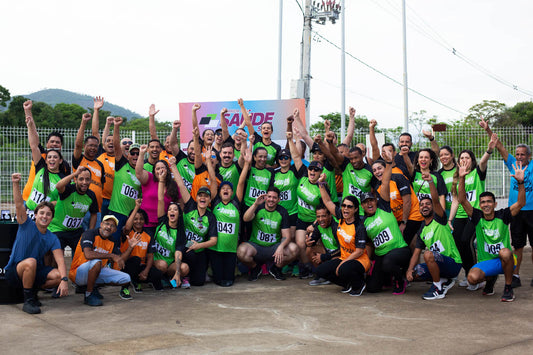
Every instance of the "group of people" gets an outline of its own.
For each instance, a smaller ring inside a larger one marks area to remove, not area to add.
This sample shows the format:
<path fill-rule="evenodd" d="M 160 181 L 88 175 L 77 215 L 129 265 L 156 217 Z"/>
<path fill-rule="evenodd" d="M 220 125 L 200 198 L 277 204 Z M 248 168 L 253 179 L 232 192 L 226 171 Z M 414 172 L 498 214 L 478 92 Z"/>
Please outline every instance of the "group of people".
<path fill-rule="evenodd" d="M 105 100 L 95 97 L 93 114 L 84 113 L 76 138 L 71 167 L 61 154 L 63 136 L 58 132 L 51 133 L 42 147 L 32 115 L 32 101 L 23 103 L 32 155 L 30 176 L 22 193 L 19 173 L 12 175 L 17 220 L 20 226 L 5 275 L 12 286 L 24 288 L 24 312 L 39 313 L 38 289 L 53 289 L 52 298 L 68 295 L 68 279 L 76 285 L 76 292 L 84 293 L 84 304 L 101 306 L 103 297 L 97 288 L 104 284 L 120 285 L 120 298 L 131 299 L 130 289 L 139 293 L 147 282 L 155 288 L 203 286 L 209 276 L 218 286 L 232 287 L 237 273 L 246 271 L 250 282 L 269 272 L 276 280 L 284 280 L 287 274 L 309 278 L 311 287 L 335 282 L 348 295 L 359 296 L 365 291 L 372 293 L 391 287 L 394 295 L 404 294 L 409 281 L 429 281 L 432 285 L 422 297 L 427 300 L 444 298 L 463 268 L 466 277 L 458 285 L 492 296 L 497 276 L 504 273 L 505 285 L 501 301 L 514 301 L 513 288 L 520 286 L 519 270 L 527 235 L 532 236 L 533 198 L 531 194 L 530 148 L 520 144 L 512 157 L 483 119 L 479 123 L 491 139 L 478 164 L 473 151 L 463 150 L 456 158 L 450 146 L 439 147 L 431 133 L 423 131 L 431 146 L 414 152 L 410 133 L 400 134 L 398 151 L 392 142 L 379 147 L 374 130 L 378 122 L 370 120 L 369 133 L 372 154 L 368 156 L 363 143 L 350 147 L 354 130 L 355 109 L 350 108 L 347 137 L 340 143 L 326 120 L 324 136 L 310 137 L 296 110 L 281 125 L 287 134 L 284 148 L 272 140 L 273 124 L 265 121 L 256 132 L 242 98 L 238 100 L 243 120 L 232 136 L 229 131 L 224 108 L 220 113 L 220 128 L 215 131 L 198 126 L 199 103 L 192 106 L 192 138 L 185 151 L 180 148 L 177 137 L 182 123 L 174 120 L 171 134 L 160 141 L 155 126 L 156 107 L 149 106 L 150 141 L 142 146 L 120 135 L 121 117 L 108 117 L 101 137 L 99 129 L 99 112 Z M 496 148 L 512 175 L 508 208 L 497 210 L 495 195 L 485 190 L 487 163 Z M 67 275 L 64 250 L 68 246 L 72 251 L 72 265 Z M 304 159 L 307 146 L 310 150 L 311 162 Z M 93 135 L 84 136 L 90 121 Z"/>

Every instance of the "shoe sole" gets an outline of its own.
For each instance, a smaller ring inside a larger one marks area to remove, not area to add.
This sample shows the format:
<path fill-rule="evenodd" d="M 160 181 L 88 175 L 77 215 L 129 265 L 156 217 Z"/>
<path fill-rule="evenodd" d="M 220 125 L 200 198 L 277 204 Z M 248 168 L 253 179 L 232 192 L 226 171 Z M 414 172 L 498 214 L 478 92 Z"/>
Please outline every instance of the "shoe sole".
<path fill-rule="evenodd" d="M 431 300 L 444 299 L 445 297 L 445 295 L 441 295 L 437 296 L 433 296 L 429 297 L 423 296 L 421 297 L 425 300 Z"/>
<path fill-rule="evenodd" d="M 511 298 L 513 299 L 506 299 L 502 298 L 501 301 L 504 302 L 513 302 L 515 299 L 515 297 Z"/>
<path fill-rule="evenodd" d="M 273 272 L 269 270 L 270 275 L 277 281 L 281 281 L 285 280 L 284 278 L 280 278 L 273 273 Z"/>
<path fill-rule="evenodd" d="M 446 295 L 449 290 L 455 285 L 455 280 L 451 280 L 453 281 L 448 285 L 444 287 L 443 288 L 444 295 Z"/>
<path fill-rule="evenodd" d="M 341 292 L 344 293 L 349 293 L 352 289 L 351 285 L 348 289 L 342 289 Z"/>
<path fill-rule="evenodd" d="M 352 296 L 358 297 L 362 295 L 362 294 L 366 288 L 366 284 L 364 284 L 360 291 L 357 293 L 351 293 L 350 291 L 349 295 Z"/>

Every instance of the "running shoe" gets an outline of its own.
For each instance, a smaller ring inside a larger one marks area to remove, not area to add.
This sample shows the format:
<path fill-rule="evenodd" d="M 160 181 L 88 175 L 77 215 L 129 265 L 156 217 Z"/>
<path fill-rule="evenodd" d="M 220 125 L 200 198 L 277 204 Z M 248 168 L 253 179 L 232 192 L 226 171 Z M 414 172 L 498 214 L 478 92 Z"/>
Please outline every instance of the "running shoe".
<path fill-rule="evenodd" d="M 99 299 L 101 300 L 105 297 L 99 292 L 98 287 L 95 286 L 93 289 L 92 294 L 93 294 Z"/>
<path fill-rule="evenodd" d="M 349 285 L 347 285 L 342 289 L 341 290 L 342 293 L 348 293 L 352 290 L 352 286 L 348 284 Z"/>
<path fill-rule="evenodd" d="M 189 278 L 188 277 L 184 277 L 182 280 L 182 282 L 180 287 L 186 289 L 190 289 L 191 287 L 189 280 Z"/>
<path fill-rule="evenodd" d="M 494 286 L 497 280 L 498 276 L 498 275 L 495 276 L 486 278 L 486 284 L 483 290 L 482 294 L 485 296 L 495 295 L 494 294 Z"/>
<path fill-rule="evenodd" d="M 445 294 L 443 290 L 441 290 L 434 284 L 432 284 L 430 288 L 422 297 L 425 300 L 430 300 L 441 299 L 445 298 Z"/>
<path fill-rule="evenodd" d="M 466 277 L 464 278 L 460 281 L 458 285 L 460 286 L 458 287 L 467 287 L 469 285 Z"/>
<path fill-rule="evenodd" d="M 292 273 L 292 277 L 298 277 L 300 273 L 299 266 L 297 265 L 296 264 L 293 268 Z"/>
<path fill-rule="evenodd" d="M 455 279 L 452 278 L 442 284 L 442 288 L 444 293 L 445 296 L 450 289 L 455 285 Z"/>
<path fill-rule="evenodd" d="M 101 300 L 94 294 L 94 290 L 89 296 L 85 296 L 84 299 L 84 303 L 90 306 L 102 306 L 103 304 Z"/>
<path fill-rule="evenodd" d="M 327 285 L 331 283 L 330 281 L 323 278 L 317 278 L 319 279 L 314 279 L 309 282 L 309 286 Z"/>
<path fill-rule="evenodd" d="M 470 291 L 476 291 L 480 289 L 485 287 L 486 283 L 484 280 L 483 282 L 473 285 L 469 284 L 466 289 Z"/>
<path fill-rule="evenodd" d="M 300 268 L 299 277 L 301 279 L 306 279 L 312 277 L 312 275 L 311 271 L 306 267 L 304 266 Z"/>
<path fill-rule="evenodd" d="M 36 305 L 33 298 L 28 298 L 24 303 L 22 310 L 27 313 L 30 314 L 37 314 L 41 313 L 41 311 L 40 307 Z"/>
<path fill-rule="evenodd" d="M 262 266 L 257 264 L 255 267 L 250 270 L 249 274 L 248 281 L 257 281 L 259 277 L 262 273 Z"/>
<path fill-rule="evenodd" d="M 284 267 L 283 265 L 282 272 L 284 274 L 288 274 L 292 272 L 292 270 L 291 266 L 287 265 L 285 265 Z"/>
<path fill-rule="evenodd" d="M 141 293 L 143 292 L 142 289 L 141 283 L 139 283 L 131 282 L 132 287 L 135 293 Z"/>
<path fill-rule="evenodd" d="M 514 301 L 515 298 L 512 286 L 506 285 L 504 289 L 503 296 L 502 294 L 501 301 L 504 302 L 510 302 Z"/>
<path fill-rule="evenodd" d="M 521 287 L 521 280 L 519 276 L 513 275 L 512 277 L 512 281 L 511 286 L 512 288 L 516 288 Z"/>
<path fill-rule="evenodd" d="M 392 294 L 395 295 L 400 295 L 405 293 L 407 284 L 407 281 L 402 279 L 403 280 L 394 280 L 394 288 Z"/>
<path fill-rule="evenodd" d="M 120 298 L 124 299 L 125 300 L 131 300 L 132 298 L 132 297 L 128 288 L 126 287 L 122 287 L 119 293 Z"/>
<path fill-rule="evenodd" d="M 353 288 L 347 293 L 351 296 L 361 296 L 366 287 L 366 284 L 363 282 L 361 286 L 362 287 L 356 288 L 358 289 Z"/>
<path fill-rule="evenodd" d="M 285 276 L 282 274 L 281 269 L 274 264 L 270 267 L 269 272 L 274 278 L 275 280 L 279 281 L 286 280 Z"/>

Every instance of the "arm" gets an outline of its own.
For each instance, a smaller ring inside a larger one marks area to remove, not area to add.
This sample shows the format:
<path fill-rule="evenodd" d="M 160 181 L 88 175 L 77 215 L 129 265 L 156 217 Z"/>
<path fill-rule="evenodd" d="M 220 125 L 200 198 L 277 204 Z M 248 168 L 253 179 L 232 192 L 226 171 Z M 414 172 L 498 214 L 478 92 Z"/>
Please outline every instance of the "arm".
<path fill-rule="evenodd" d="M 181 284 L 181 279 L 180 270 L 183 256 L 181 251 L 180 250 L 176 250 L 175 253 L 175 257 L 176 271 L 172 279 L 176 281 L 176 285 L 178 288 Z"/>
<path fill-rule="evenodd" d="M 216 196 L 218 191 L 218 185 L 216 176 L 215 172 L 215 168 L 212 159 L 212 151 L 211 147 L 208 147 L 206 152 L 208 156 L 206 159 L 206 164 L 208 172 L 209 180 L 209 187 L 211 194 L 211 196 Z"/>
<path fill-rule="evenodd" d="M 220 123 L 222 131 L 222 138 L 224 143 L 230 136 L 227 124 L 225 117 L 225 115 L 227 112 L 228 111 L 227 108 L 223 108 L 220 113 Z"/>
<path fill-rule="evenodd" d="M 299 133 L 304 141 L 308 146 L 310 148 L 311 148 L 313 144 L 313 140 L 309 135 L 305 127 L 302 122 L 299 114 L 299 110 L 295 108 L 293 112 L 294 122 L 293 121 L 293 126 Z"/>
<path fill-rule="evenodd" d="M 106 140 L 109 135 L 111 123 L 112 125 L 114 122 L 114 117 L 110 116 L 108 116 L 106 120 L 106 124 L 105 124 L 102 136 L 102 141 L 100 141 L 105 143 Z"/>
<path fill-rule="evenodd" d="M 469 201 L 468 201 L 466 197 L 465 182 L 465 176 L 469 173 L 467 164 L 460 162 L 458 167 L 459 171 L 458 197 L 458 201 L 463 207 L 468 216 L 471 217 L 473 212 L 473 208 Z"/>
<path fill-rule="evenodd" d="M 410 282 L 412 282 L 414 278 L 413 279 L 413 275 L 414 267 L 418 264 L 420 256 L 422 250 L 419 248 L 415 248 L 413 252 L 412 256 L 410 260 L 409 266 L 406 272 L 406 279 Z"/>
<path fill-rule="evenodd" d="M 158 139 L 155 122 L 155 116 L 159 111 L 160 110 L 156 110 L 155 105 L 151 104 L 149 108 L 149 128 L 151 139 Z"/>
<path fill-rule="evenodd" d="M 402 222 L 407 222 L 409 218 L 410 212 L 412 207 L 411 200 L 411 194 L 407 194 L 402 196 L 401 195 L 403 203 L 403 207 Z M 404 228 L 405 230 L 406 223 L 401 223 L 400 228 L 400 229 L 403 234 Z"/>
<path fill-rule="evenodd" d="M 452 196 L 452 204 L 450 208 L 450 214 L 448 218 L 448 224 L 453 232 L 454 228 L 453 230 L 453 225 L 452 223 L 454 219 L 458 209 L 459 204 L 458 197 L 453 195 Z"/>
<path fill-rule="evenodd" d="M 82 117 L 81 123 L 76 137 L 74 149 L 73 153 L 73 157 L 76 159 L 80 159 L 81 157 L 84 144 L 84 134 L 88 121 L 92 119 L 90 118 L 92 117 L 90 113 L 84 113 Z"/>
<path fill-rule="evenodd" d="M 294 165 L 297 170 L 299 170 L 303 164 L 302 162 L 301 155 L 298 149 L 297 149 L 293 139 L 293 133 L 291 132 L 286 132 L 286 136 L 289 144 L 289 148 L 291 155 L 292 160 L 294 161 Z"/>
<path fill-rule="evenodd" d="M 341 166 L 343 163 L 345 158 L 344 157 L 338 150 L 336 146 L 333 142 L 334 135 L 333 132 L 328 132 L 326 135 L 326 141 L 328 144 L 329 149 L 328 149 L 330 156 L 331 154 L 330 162 L 334 167 Z"/>
<path fill-rule="evenodd" d="M 244 105 L 243 99 L 239 98 L 237 101 L 240 107 L 243 118 L 243 121 L 248 129 L 248 133 L 250 136 L 254 135 L 254 131 L 255 131 L 249 115 Z"/>
<path fill-rule="evenodd" d="M 508 154 L 508 152 L 501 141 L 498 141 L 496 147 L 498 150 L 504 161 L 507 162 Z M 479 125 L 486 131 L 489 137 L 489 139 L 493 139 L 492 138 L 493 133 L 489 126 L 488 122 L 484 120 L 483 116 L 479 122 Z"/>
<path fill-rule="evenodd" d="M 373 119 L 371 119 L 369 125 L 369 138 L 372 150 L 372 159 L 375 161 L 379 159 L 380 155 L 380 151 L 375 133 L 375 126 L 377 125 L 377 121 Z"/>
<path fill-rule="evenodd" d="M 436 141 L 433 133 L 432 130 L 422 130 L 423 135 L 430 141 L 431 150 L 435 153 L 438 158 L 439 156 L 440 149 L 438 144 Z"/>
<path fill-rule="evenodd" d="M 57 266 L 61 278 L 68 277 L 68 275 L 64 258 L 64 254 L 63 250 L 60 248 L 52 251 L 53 256 Z M 60 296 L 60 297 L 67 296 L 69 291 L 68 290 L 68 281 L 64 281 L 62 280 L 58 286 L 58 292 Z"/>
<path fill-rule="evenodd" d="M 241 156 L 242 158 L 244 154 L 244 159 L 245 161 L 243 169 L 242 169 L 236 189 L 236 196 L 239 201 L 243 201 L 244 192 L 246 184 L 246 180 L 251 164 L 252 160 L 252 156 L 248 153 L 247 149 L 245 149 L 241 152 Z"/>
<path fill-rule="evenodd" d="M 176 159 L 173 155 L 169 160 L 170 169 L 175 180 L 178 186 L 180 193 L 181 196 L 185 204 L 186 203 L 187 203 L 191 197 L 190 193 L 185 185 L 176 165 Z"/>
<path fill-rule="evenodd" d="M 482 172 L 486 172 L 488 163 L 488 161 L 490 157 L 498 143 L 498 137 L 495 133 L 493 134 L 492 134 L 491 138 L 488 144 L 488 148 L 486 152 L 483 155 L 479 163 L 479 167 Z"/>
<path fill-rule="evenodd" d="M 133 224 L 135 217 L 136 214 L 140 208 L 142 201 L 140 198 L 135 201 L 135 206 L 124 226 L 122 232 L 123 235 L 127 235 L 133 228 Z"/>
<path fill-rule="evenodd" d="M 197 127 L 193 128 L 193 144 L 195 155 L 194 163 L 195 169 L 196 169 L 200 168 L 203 163 L 202 154 L 202 149 L 199 138 L 199 129 L 200 128 Z"/>
<path fill-rule="evenodd" d="M 180 129 L 181 125 L 181 124 L 180 120 L 175 120 L 172 125 L 172 131 L 170 137 L 169 146 L 170 144 L 171 151 L 174 156 L 177 156 L 179 152 L 180 148 L 179 143 L 177 139 L 177 134 Z"/>
<path fill-rule="evenodd" d="M 322 200 L 324 204 L 325 205 L 332 216 L 336 216 L 336 207 L 334 203 L 332 201 L 327 188 L 326 177 L 326 175 L 322 173 L 319 178 L 318 183 L 319 188 Z"/>
<path fill-rule="evenodd" d="M 113 136 L 113 141 L 115 160 L 116 163 L 122 158 L 123 154 L 120 142 L 120 126 L 123 122 L 123 119 L 120 117 L 115 117 L 113 120 L 114 127 Z M 106 123 L 107 130 L 109 131 L 109 126 L 108 128 L 109 119 Z M 142 157 L 144 156 L 140 155 L 138 160 L 143 160 Z M 104 136 L 105 134 L 105 129 L 104 131 Z"/>
<path fill-rule="evenodd" d="M 159 175 L 158 190 L 158 199 L 157 204 L 158 218 L 163 217 L 166 213 L 164 199 L 165 192 L 165 188 L 166 170 L 163 170 L 163 173 Z"/>
<path fill-rule="evenodd" d="M 39 138 L 36 127 L 31 110 L 32 108 L 32 100 L 27 100 L 23 105 L 26 118 L 26 123 L 28 130 L 28 141 L 31 149 L 33 162 L 36 164 L 38 163 L 42 156 L 39 147 Z"/>
<path fill-rule="evenodd" d="M 414 176 L 415 171 L 414 170 L 414 165 L 409 157 L 409 148 L 405 146 L 400 148 L 400 156 L 402 156 L 405 164 L 411 177 Z"/>
<path fill-rule="evenodd" d="M 355 115 L 356 111 L 354 107 L 349 107 L 349 123 L 347 129 L 346 136 L 343 141 L 342 143 L 343 143 L 349 146 L 353 139 L 355 127 Z"/>
<path fill-rule="evenodd" d="M 12 173 L 12 177 L 13 197 L 15 205 L 15 211 L 18 224 L 22 224 L 26 222 L 27 216 L 25 207 L 20 188 L 21 174 L 19 173 Z"/>
<path fill-rule="evenodd" d="M 98 138 L 99 142 L 102 142 L 99 132 L 99 110 L 103 107 L 104 103 L 104 98 L 98 96 L 93 99 L 94 104 L 93 107 L 92 127 L 92 135 Z"/>
<path fill-rule="evenodd" d="M 384 172 L 383 175 L 381 184 L 380 195 L 381 199 L 385 201 L 390 202 L 390 183 L 392 171 L 392 157 L 391 153 L 387 150 L 386 149 L 383 153 L 384 157 L 383 157 L 386 163 L 386 167 Z"/>
<path fill-rule="evenodd" d="M 56 185 L 56 189 L 60 194 L 64 192 L 67 185 L 69 185 L 71 181 L 75 178 L 83 171 L 87 169 L 86 167 L 80 166 L 75 172 L 61 179 Z"/>
<path fill-rule="evenodd" d="M 248 222 L 252 221 L 255 217 L 257 207 L 264 202 L 266 198 L 266 193 L 262 195 L 258 196 L 256 200 L 252 205 L 245 213 L 243 217 L 243 222 Z"/>
<path fill-rule="evenodd" d="M 139 156 L 136 163 L 135 170 L 135 175 L 142 185 L 146 184 L 149 178 L 149 176 L 148 172 L 144 168 L 144 157 L 147 150 L 147 145 L 142 145 L 139 150 Z M 115 158 L 116 163 L 119 162 Z"/>
<path fill-rule="evenodd" d="M 422 173 L 422 177 L 426 182 L 427 180 L 430 190 L 431 196 L 434 213 L 440 216 L 444 216 L 445 215 L 445 211 L 439 195 L 438 194 L 437 189 L 433 181 L 433 179 L 430 173 Z"/>
<path fill-rule="evenodd" d="M 525 171 L 526 167 L 522 167 L 521 164 L 513 165 L 515 173 L 510 176 L 516 179 L 518 186 L 518 193 L 517 202 L 510 206 L 510 209 L 512 216 L 516 216 L 518 213 L 526 203 L 526 196 L 524 184 Z"/>

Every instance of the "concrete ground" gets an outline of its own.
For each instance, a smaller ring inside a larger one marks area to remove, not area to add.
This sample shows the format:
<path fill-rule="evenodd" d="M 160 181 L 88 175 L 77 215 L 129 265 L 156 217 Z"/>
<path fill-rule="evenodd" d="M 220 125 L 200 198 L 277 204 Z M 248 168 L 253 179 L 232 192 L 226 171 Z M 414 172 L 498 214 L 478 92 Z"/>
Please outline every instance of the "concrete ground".
<path fill-rule="evenodd" d="M 119 287 L 105 287 L 101 291 L 105 298 L 103 307 L 92 308 L 83 304 L 83 297 L 71 288 L 71 296 L 57 300 L 51 299 L 49 294 L 39 293 L 43 305 L 41 315 L 29 315 L 23 312 L 21 304 L 0 306 L 0 353 L 5 354 L 102 354 L 161 353 L 214 354 L 218 353 L 245 354 L 255 352 L 270 354 L 282 352 L 295 354 L 398 353 L 510 354 L 531 353 L 533 348 L 533 289 L 530 285 L 533 269 L 530 249 L 524 255 L 522 287 L 515 289 L 516 300 L 511 303 L 500 302 L 503 285 L 503 276 L 498 279 L 493 296 L 482 296 L 481 291 L 472 292 L 455 286 L 443 300 L 425 301 L 420 296 L 430 287 L 425 283 L 413 283 L 405 295 L 393 296 L 390 291 L 353 297 L 340 293 L 340 287 L 332 285 L 311 287 L 307 285 L 308 280 L 292 278 L 285 281 L 274 281 L 271 276 L 263 276 L 256 282 L 249 282 L 241 276 L 233 287 L 223 288 L 210 283 L 203 287 L 160 291 L 147 289 L 141 294 L 133 294 L 134 299 L 130 301 L 121 300 L 118 295 Z"/>

